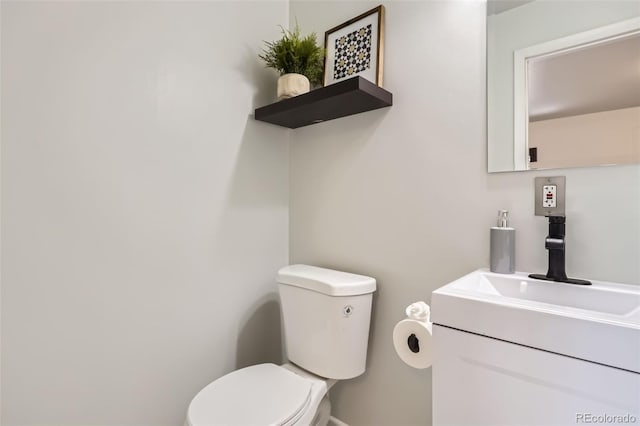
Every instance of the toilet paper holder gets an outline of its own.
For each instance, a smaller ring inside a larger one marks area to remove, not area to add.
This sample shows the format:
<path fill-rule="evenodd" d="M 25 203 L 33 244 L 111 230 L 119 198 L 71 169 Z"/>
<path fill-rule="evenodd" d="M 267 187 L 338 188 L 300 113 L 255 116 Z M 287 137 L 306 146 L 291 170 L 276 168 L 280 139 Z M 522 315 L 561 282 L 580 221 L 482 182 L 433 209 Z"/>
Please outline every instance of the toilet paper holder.
<path fill-rule="evenodd" d="M 417 353 L 420 351 L 419 340 L 416 335 L 413 333 L 408 337 L 407 342 L 407 344 L 409 348 L 413 353 Z"/>
<path fill-rule="evenodd" d="M 413 319 L 420 321 L 430 321 L 430 306 L 422 301 L 413 303 L 406 308 L 405 312 L 408 318 Z M 407 339 L 407 344 L 409 348 L 413 353 L 418 353 L 420 350 L 419 339 L 413 332 Z"/>
<path fill-rule="evenodd" d="M 430 367 L 432 360 L 432 324 L 430 321 L 430 309 L 429 305 L 422 301 L 410 304 L 405 310 L 406 318 L 400 321 L 394 329 L 393 336 L 393 344 L 400 359 L 408 365 L 414 368 L 421 369 Z"/>

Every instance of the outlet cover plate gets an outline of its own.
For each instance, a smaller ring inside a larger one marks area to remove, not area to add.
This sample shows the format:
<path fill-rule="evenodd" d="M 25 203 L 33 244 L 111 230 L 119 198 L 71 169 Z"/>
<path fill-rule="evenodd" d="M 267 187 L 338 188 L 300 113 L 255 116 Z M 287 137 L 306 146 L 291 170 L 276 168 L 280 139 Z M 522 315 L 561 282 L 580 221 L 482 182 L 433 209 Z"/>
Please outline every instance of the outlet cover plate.
<path fill-rule="evenodd" d="M 555 176 L 553 177 L 536 177 L 534 181 L 535 193 L 535 215 L 540 216 L 565 216 L 565 198 L 566 176 Z M 544 207 L 544 199 L 545 192 L 543 188 L 548 185 L 552 185 L 556 186 L 556 207 Z"/>

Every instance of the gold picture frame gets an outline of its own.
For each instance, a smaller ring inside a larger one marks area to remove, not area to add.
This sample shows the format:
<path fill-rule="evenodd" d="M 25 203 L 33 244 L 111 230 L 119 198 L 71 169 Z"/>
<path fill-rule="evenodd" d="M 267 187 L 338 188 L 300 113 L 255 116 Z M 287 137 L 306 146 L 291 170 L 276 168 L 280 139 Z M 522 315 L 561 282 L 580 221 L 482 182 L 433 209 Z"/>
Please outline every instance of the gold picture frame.
<path fill-rule="evenodd" d="M 326 51 L 323 81 L 324 87 L 358 75 L 382 87 L 383 82 L 384 25 L 385 6 L 380 5 L 327 31 L 325 35 L 325 51 Z"/>

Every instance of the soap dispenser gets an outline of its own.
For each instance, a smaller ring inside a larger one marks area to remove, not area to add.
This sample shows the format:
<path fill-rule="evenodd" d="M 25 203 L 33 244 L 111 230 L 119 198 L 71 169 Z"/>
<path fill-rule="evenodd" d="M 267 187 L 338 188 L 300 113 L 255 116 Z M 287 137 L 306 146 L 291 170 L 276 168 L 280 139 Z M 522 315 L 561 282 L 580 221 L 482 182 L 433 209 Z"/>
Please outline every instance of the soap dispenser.
<path fill-rule="evenodd" d="M 507 210 L 498 210 L 497 226 L 490 228 L 490 271 L 498 273 L 511 274 L 515 272 L 515 229 L 509 226 L 509 215 Z"/>

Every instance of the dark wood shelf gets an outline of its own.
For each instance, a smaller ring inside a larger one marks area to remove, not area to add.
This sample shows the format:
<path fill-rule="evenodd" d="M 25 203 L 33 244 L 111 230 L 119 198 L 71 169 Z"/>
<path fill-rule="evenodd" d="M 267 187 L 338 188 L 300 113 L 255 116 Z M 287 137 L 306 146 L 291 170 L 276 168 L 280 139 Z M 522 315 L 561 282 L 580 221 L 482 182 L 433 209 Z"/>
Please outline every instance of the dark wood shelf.
<path fill-rule="evenodd" d="M 254 115 L 254 119 L 290 128 L 296 128 L 385 107 L 392 106 L 392 94 L 384 89 L 361 77 L 357 76 L 347 80 L 314 90 L 302 95 L 287 99 L 256 109 Z"/>

